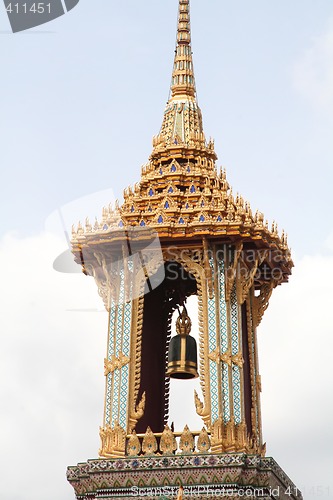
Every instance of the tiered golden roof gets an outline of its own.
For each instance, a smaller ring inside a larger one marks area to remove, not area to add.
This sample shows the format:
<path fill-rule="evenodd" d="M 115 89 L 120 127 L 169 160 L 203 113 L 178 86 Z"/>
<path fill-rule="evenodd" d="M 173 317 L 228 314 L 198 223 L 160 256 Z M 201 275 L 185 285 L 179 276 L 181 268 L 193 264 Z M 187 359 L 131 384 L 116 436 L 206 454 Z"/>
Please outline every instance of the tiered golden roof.
<path fill-rule="evenodd" d="M 176 48 L 170 97 L 165 110 L 161 130 L 153 140 L 153 150 L 148 162 L 142 169 L 140 182 L 124 190 L 124 203 L 120 206 L 103 208 L 102 220 L 93 226 L 87 220 L 85 229 L 80 223 L 77 230 L 73 230 L 73 249 L 78 261 L 83 248 L 87 251 L 89 246 L 124 239 L 124 231 L 136 227 L 145 227 L 155 229 L 162 242 L 179 239 L 191 241 L 204 237 L 221 239 L 232 242 L 239 240 L 256 248 L 268 249 L 279 256 L 278 266 L 282 272 L 281 281 L 286 281 L 293 265 L 291 259 L 285 234 L 279 235 L 275 222 L 270 228 L 260 212 L 253 213 L 249 203 L 240 196 L 234 196 L 227 181 L 225 171 L 216 169 L 217 158 L 212 140 L 207 142 L 203 131 L 202 116 L 197 101 L 192 56 L 189 5 L 189 0 L 179 0 L 179 11 Z"/>

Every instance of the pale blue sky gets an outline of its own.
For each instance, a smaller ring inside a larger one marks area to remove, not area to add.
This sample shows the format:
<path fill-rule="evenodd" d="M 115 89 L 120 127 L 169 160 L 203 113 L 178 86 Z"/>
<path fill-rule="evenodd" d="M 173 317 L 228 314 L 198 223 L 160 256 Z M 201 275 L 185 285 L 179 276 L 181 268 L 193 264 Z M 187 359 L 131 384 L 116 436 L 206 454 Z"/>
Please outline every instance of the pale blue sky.
<path fill-rule="evenodd" d="M 56 208 L 81 196 L 109 187 L 120 197 L 125 186 L 139 179 L 140 165 L 146 161 L 151 151 L 151 137 L 159 131 L 171 75 L 175 35 L 177 2 L 145 1 L 107 2 L 82 0 L 75 10 L 49 24 L 32 31 L 14 35 L 3 33 L 10 28 L 4 10 L 0 10 L 2 89 L 0 100 L 1 118 L 1 156 L 4 218 L 1 225 L 2 232 L 15 229 L 22 235 L 40 232 L 46 216 Z M 226 166 L 229 180 L 235 192 L 241 193 L 272 222 L 273 218 L 288 232 L 291 246 L 300 254 L 317 250 L 333 228 L 330 220 L 333 151 L 332 140 L 332 109 L 316 109 L 295 85 L 295 68 L 321 37 L 332 28 L 333 6 L 331 0 L 269 2 L 262 0 L 228 2 L 220 0 L 192 0 L 193 49 L 199 100 L 203 113 L 206 135 L 214 137 L 220 164 Z M 315 70 L 324 77 L 327 61 L 319 61 Z M 311 239 L 306 229 L 311 225 Z"/>
<path fill-rule="evenodd" d="M 0 54 L 1 76 L 0 113 L 1 140 L 0 144 L 1 190 L 0 257 L 4 265 L 0 290 L 2 346 L 0 353 L 1 399 L 0 439 L 2 452 L 3 492 L 7 500 L 71 500 L 75 497 L 65 478 L 65 466 L 96 457 L 99 444 L 98 427 L 102 422 L 104 381 L 103 372 L 107 323 L 106 314 L 72 313 L 73 309 L 101 307 L 93 281 L 83 276 L 60 275 L 52 270 L 53 259 L 64 249 L 55 237 L 43 234 L 45 221 L 51 212 L 86 195 L 109 189 L 121 198 L 123 188 L 140 179 L 140 165 L 146 162 L 150 153 L 152 136 L 159 131 L 170 84 L 175 40 L 177 0 L 128 0 L 121 2 L 98 0 L 80 0 L 78 6 L 65 16 L 29 32 L 12 35 L 5 11 L 0 7 Z M 333 331 L 331 322 L 333 251 L 332 192 L 333 178 L 333 0 L 192 0 L 192 37 L 197 88 L 206 135 L 215 138 L 215 148 L 235 193 L 240 192 L 253 206 L 287 231 L 297 265 L 292 279 L 275 292 L 259 331 L 263 390 L 263 428 L 269 451 L 304 492 L 304 500 L 333 499 L 332 468 L 332 380 L 331 359 Z M 18 456 L 25 466 L 18 479 L 13 462 Z M 96 206 L 96 215 L 100 215 L 102 207 Z M 87 214 L 83 206 L 81 220 Z"/>

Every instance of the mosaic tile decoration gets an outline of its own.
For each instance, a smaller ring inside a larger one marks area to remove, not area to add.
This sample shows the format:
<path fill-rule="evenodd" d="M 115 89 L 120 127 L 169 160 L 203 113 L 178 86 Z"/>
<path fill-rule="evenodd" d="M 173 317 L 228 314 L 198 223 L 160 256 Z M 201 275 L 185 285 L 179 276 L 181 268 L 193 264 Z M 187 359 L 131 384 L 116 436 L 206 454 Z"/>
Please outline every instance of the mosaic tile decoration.
<path fill-rule="evenodd" d="M 113 376 L 110 372 L 107 377 L 106 388 L 105 414 L 105 425 L 111 425 L 111 412 L 112 398 L 113 396 L 111 392 L 112 390 L 112 384 Z M 116 318 L 116 306 L 112 303 L 110 311 L 109 333 L 108 354 L 109 361 L 115 353 L 114 348 L 114 334 Z"/>
<path fill-rule="evenodd" d="M 210 360 L 209 367 L 210 365 L 210 375 L 211 401 L 211 414 L 212 422 L 218 419 L 219 415 L 218 381 L 218 364 L 214 361 Z M 214 295 L 213 298 L 208 298 L 208 323 L 209 345 L 209 353 L 215 351 L 218 347 L 217 342 L 216 319 L 216 299 Z M 209 261 L 213 277 L 215 275 L 214 260 L 212 257 Z"/>
<path fill-rule="evenodd" d="M 111 426 L 114 427 L 116 423 L 119 419 L 118 417 L 119 415 L 119 404 L 120 382 L 120 370 L 115 370 L 113 374 L 113 381 L 112 402 L 112 411 Z"/>
<path fill-rule="evenodd" d="M 67 478 L 75 490 L 77 499 L 83 500 L 123 498 L 123 499 L 144 497 L 150 499 L 158 497 L 163 498 L 162 494 L 167 495 L 171 493 L 171 498 L 176 499 L 175 490 L 169 488 L 182 486 L 189 491 L 183 499 L 210 499 L 219 496 L 216 490 L 227 487 L 232 489 L 229 495 L 219 495 L 228 498 L 238 498 L 243 497 L 252 499 L 256 498 L 267 499 L 274 498 L 294 500 L 302 500 L 302 495 L 290 479 L 272 458 L 262 458 L 258 455 L 232 454 L 220 454 L 170 455 L 162 457 L 146 457 L 122 459 L 92 460 L 67 469 Z M 240 492 L 246 488 L 248 492 L 247 495 Z M 279 497 L 275 496 L 278 487 Z M 198 495 L 198 487 L 202 488 Z M 249 494 L 253 487 L 253 495 Z M 275 495 L 271 494 L 275 488 Z"/>
<path fill-rule="evenodd" d="M 249 311 L 250 317 L 250 326 L 248 334 L 250 337 L 250 345 L 251 343 L 250 355 L 252 359 L 253 367 L 254 378 L 256 381 L 258 373 L 258 369 L 256 357 L 256 338 L 255 340 L 256 333 L 253 325 L 252 310 Z M 256 391 L 253 391 L 253 405 L 255 409 L 256 421 L 256 427 L 258 432 L 260 431 L 259 416 L 259 405 L 257 399 L 257 395 Z"/>
<path fill-rule="evenodd" d="M 227 310 L 225 296 L 225 265 L 224 260 L 220 259 L 218 261 L 219 291 L 219 298 L 220 320 L 220 336 L 221 348 L 222 354 L 226 353 L 228 349 L 227 317 Z M 223 364 L 222 371 L 222 383 L 223 405 L 223 419 L 226 424 L 230 419 L 230 409 L 229 386 L 229 377 L 228 366 L 225 364 Z M 224 246 L 224 250 L 223 255 L 226 251 L 226 246 Z M 218 254 L 220 257 L 220 252 Z"/>
<path fill-rule="evenodd" d="M 110 315 L 108 355 L 108 360 L 111 360 L 113 356 L 118 357 L 122 354 L 129 357 L 130 353 L 130 339 L 132 315 L 132 302 L 125 302 L 125 277 L 124 268 L 120 272 L 119 295 L 117 304 L 112 303 Z M 126 428 L 127 418 L 127 409 L 129 385 L 129 366 L 125 365 L 121 369 L 117 369 L 112 373 L 108 374 L 107 379 L 106 395 L 105 424 L 114 426 L 117 421 L 124 428 Z M 132 271 L 133 264 L 130 260 L 127 264 L 130 272 Z M 132 280 L 130 280 L 130 298 L 132 294 Z"/>
<path fill-rule="evenodd" d="M 240 327 L 238 318 L 239 312 L 239 306 L 237 298 L 236 288 L 236 284 L 235 282 L 231 294 L 231 319 L 232 341 L 232 354 L 233 356 L 240 352 L 239 337 L 239 327 Z M 234 416 L 236 424 L 241 423 L 242 419 L 241 396 L 241 378 L 239 366 L 233 365 L 232 372 L 233 401 L 234 407 Z"/>

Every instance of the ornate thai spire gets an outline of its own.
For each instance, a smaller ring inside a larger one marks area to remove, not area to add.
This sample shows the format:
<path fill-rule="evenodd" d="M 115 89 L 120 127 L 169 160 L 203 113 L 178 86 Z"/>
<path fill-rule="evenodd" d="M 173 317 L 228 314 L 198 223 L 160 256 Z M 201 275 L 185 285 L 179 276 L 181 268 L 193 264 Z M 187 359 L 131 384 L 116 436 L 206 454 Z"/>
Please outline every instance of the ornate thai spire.
<path fill-rule="evenodd" d="M 179 0 L 179 11 L 178 18 L 177 39 L 174 62 L 170 95 L 164 114 L 162 126 L 159 135 L 153 139 L 153 143 L 154 149 L 152 154 L 152 158 L 162 157 L 166 151 L 170 154 L 170 150 L 185 148 L 202 152 L 206 150 L 211 158 L 216 157 L 212 141 L 207 145 L 203 130 L 202 118 L 201 111 L 197 102 L 191 43 L 190 14 L 190 0 Z"/>
<path fill-rule="evenodd" d="M 194 98 L 196 93 L 195 88 L 195 80 L 193 66 L 191 43 L 190 14 L 189 0 L 179 0 L 179 7 L 178 23 L 177 36 L 177 44 L 175 54 L 174 66 L 172 78 L 172 87 L 171 85 L 172 98 L 179 96 L 185 96 L 188 98 Z"/>

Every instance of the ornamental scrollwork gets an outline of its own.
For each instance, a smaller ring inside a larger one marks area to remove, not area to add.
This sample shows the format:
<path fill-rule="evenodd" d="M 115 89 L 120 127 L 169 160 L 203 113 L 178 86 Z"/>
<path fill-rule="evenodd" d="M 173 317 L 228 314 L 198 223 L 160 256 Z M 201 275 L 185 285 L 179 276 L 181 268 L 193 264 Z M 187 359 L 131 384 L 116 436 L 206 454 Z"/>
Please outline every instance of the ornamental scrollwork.
<path fill-rule="evenodd" d="M 135 426 L 139 419 L 143 417 L 145 409 L 146 401 L 146 393 L 144 392 L 139 402 L 136 406 L 134 411 L 131 412 L 129 420 L 129 432 L 133 431 Z"/>
<path fill-rule="evenodd" d="M 104 375 L 106 376 L 111 373 L 112 373 L 118 369 L 120 370 L 130 362 L 130 358 L 126 356 L 122 353 L 121 352 L 117 358 L 114 354 L 109 361 L 106 357 L 104 360 Z"/>
<path fill-rule="evenodd" d="M 239 352 L 235 355 L 232 355 L 231 351 L 229 350 L 223 353 L 221 353 L 219 349 L 217 349 L 213 351 L 208 355 L 208 358 L 218 364 L 219 363 L 221 362 L 226 364 L 230 367 L 234 364 L 240 368 L 242 368 L 244 364 L 244 359 L 241 352 Z"/>
<path fill-rule="evenodd" d="M 254 297 L 253 308 L 253 320 L 255 328 L 259 326 L 263 317 L 263 316 L 269 305 L 269 300 L 272 294 L 274 286 L 274 282 L 269 282 L 271 283 L 266 283 L 261 286 L 259 295 Z"/>
<path fill-rule="evenodd" d="M 126 439 L 126 433 L 124 429 L 116 422 L 114 428 L 109 425 L 103 428 L 100 428 L 101 448 L 99 451 L 99 455 L 106 458 L 109 457 L 115 458 L 118 457 L 125 457 Z"/>
<path fill-rule="evenodd" d="M 238 299 L 241 306 L 245 301 L 248 296 L 250 290 L 254 284 L 254 280 L 258 270 L 259 263 L 259 259 L 256 259 L 255 263 L 250 271 L 245 265 L 241 269 L 241 270 L 238 282 Z"/>
<path fill-rule="evenodd" d="M 164 454 L 173 454 L 177 449 L 177 443 L 174 435 L 172 431 L 169 427 L 170 426 L 166 425 L 160 439 L 160 451 Z"/>

